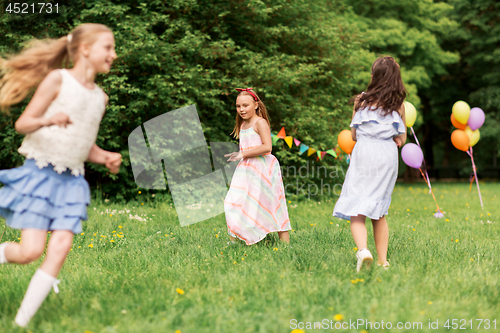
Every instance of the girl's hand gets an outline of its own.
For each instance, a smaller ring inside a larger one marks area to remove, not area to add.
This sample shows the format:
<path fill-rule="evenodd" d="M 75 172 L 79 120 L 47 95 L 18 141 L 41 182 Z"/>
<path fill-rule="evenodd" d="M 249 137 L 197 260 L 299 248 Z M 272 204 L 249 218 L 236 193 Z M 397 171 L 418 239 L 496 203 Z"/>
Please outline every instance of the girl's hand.
<path fill-rule="evenodd" d="M 242 159 L 243 157 L 242 151 L 237 151 L 239 152 L 232 152 L 234 153 L 223 155 L 226 157 L 230 156 L 228 157 L 230 158 L 226 161 L 237 161 Z"/>
<path fill-rule="evenodd" d="M 398 136 L 397 136 L 393 138 L 394 142 L 396 143 L 397 147 L 401 148 L 402 144 L 403 146 L 403 142 L 402 138 L 401 138 Z"/>
<path fill-rule="evenodd" d="M 118 153 L 115 153 L 109 152 L 107 157 L 106 158 L 105 166 L 109 169 L 112 174 L 116 174 L 120 171 L 119 170 L 122 160 L 122 155 Z"/>
<path fill-rule="evenodd" d="M 61 127 L 63 127 L 63 125 L 66 129 L 67 124 L 72 124 L 72 123 L 68 115 L 62 112 L 59 112 L 47 120 L 47 124 L 44 125 L 46 126 L 57 125 Z"/>

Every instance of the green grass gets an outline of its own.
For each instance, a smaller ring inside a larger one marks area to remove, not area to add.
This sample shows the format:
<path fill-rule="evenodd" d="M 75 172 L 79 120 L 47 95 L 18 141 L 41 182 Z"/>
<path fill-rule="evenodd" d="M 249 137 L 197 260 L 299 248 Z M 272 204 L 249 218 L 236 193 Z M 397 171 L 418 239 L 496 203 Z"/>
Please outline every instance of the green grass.
<path fill-rule="evenodd" d="M 500 222 L 500 185 L 496 183 L 480 184 L 485 206 L 481 211 L 476 189 L 464 183 L 451 184 L 435 183 L 433 189 L 440 206 L 446 213 L 446 219 L 433 218 L 435 206 L 424 184 L 396 185 L 388 220 L 390 230 L 389 259 L 392 267 L 387 271 L 377 267 L 356 274 L 354 245 L 348 222 L 331 216 L 336 197 L 320 202 L 312 200 L 288 203 L 288 207 L 292 226 L 291 247 L 279 243 L 277 235 L 271 235 L 257 245 L 249 246 L 242 244 L 228 246 L 224 215 L 187 227 L 180 227 L 174 210 L 167 202 L 143 206 L 102 204 L 89 206 L 89 220 L 84 223 L 84 235 L 75 236 L 73 248 L 60 274 L 60 294 L 51 293 L 27 328 L 33 332 L 176 332 L 291 332 L 291 319 L 301 322 L 320 322 L 342 314 L 344 323 L 360 319 L 376 322 L 422 322 L 423 329 L 385 330 L 395 332 L 445 332 L 444 324 L 447 319 L 467 319 L 467 332 L 500 332 L 499 226 Z M 12 323 L 31 277 L 43 259 L 28 265 L 0 265 L 0 332 L 24 332 L 28 330 L 13 327 Z M 478 329 L 476 319 L 497 320 L 497 329 Z M 7 228 L 2 240 L 18 240 L 19 231 Z M 375 253 L 371 223 L 366 223 L 369 227 L 369 248 Z M 439 320 L 439 330 L 428 330 L 429 321 Z M 130 219 L 127 210 L 132 214 L 147 216 L 147 221 Z M 362 332 L 363 326 L 357 329 L 335 330 L 341 332 Z M 330 330 L 304 329 L 305 332 L 324 332 Z M 176 288 L 182 289 L 184 294 L 176 293 Z M 112 236 L 122 231 L 123 237 Z M 470 329 L 470 319 L 475 325 Z"/>

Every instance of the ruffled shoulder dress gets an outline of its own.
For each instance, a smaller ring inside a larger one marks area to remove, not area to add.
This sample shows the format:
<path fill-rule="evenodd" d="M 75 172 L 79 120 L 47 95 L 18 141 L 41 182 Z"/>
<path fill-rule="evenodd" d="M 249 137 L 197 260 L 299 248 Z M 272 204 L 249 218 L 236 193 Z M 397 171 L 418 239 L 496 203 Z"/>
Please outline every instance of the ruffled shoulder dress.
<path fill-rule="evenodd" d="M 280 166 L 276 157 L 269 152 L 260 156 L 245 158 L 239 162 L 232 178 L 229 190 L 224 201 L 224 207 L 228 231 L 231 236 L 241 239 L 248 245 L 255 244 L 264 238 L 268 233 L 291 230 Z M 256 121 L 246 130 L 241 129 L 239 133 L 240 145 L 240 151 L 250 150 L 262 144 L 260 135 L 252 128 Z"/>
<path fill-rule="evenodd" d="M 62 81 L 60 92 L 42 117 L 49 118 L 60 112 L 67 113 L 72 123 L 63 128 L 55 125 L 40 128 L 36 131 L 26 135 L 18 152 L 26 157 L 24 165 L 12 169 L 0 170 L 0 200 L 0 216 L 5 218 L 8 226 L 16 229 L 69 230 L 76 234 L 82 231 L 82 220 L 87 220 L 87 207 L 90 203 L 90 187 L 84 176 L 84 164 L 96 139 L 99 127 L 105 108 L 104 92 L 97 85 L 91 90 L 79 83 L 66 69 L 61 69 Z"/>
<path fill-rule="evenodd" d="M 395 136 L 406 133 L 406 128 L 402 119 L 398 112 L 394 111 L 385 116 L 381 115 L 381 109 L 371 110 L 364 108 L 358 110 L 353 117 L 350 127 L 356 128 L 356 143 L 351 154 L 350 162 L 340 196 L 334 208 L 333 216 L 348 220 L 353 216 L 363 215 L 371 219 L 378 219 L 388 214 L 392 196 L 398 173 L 398 149 L 396 143 L 392 140 Z"/>

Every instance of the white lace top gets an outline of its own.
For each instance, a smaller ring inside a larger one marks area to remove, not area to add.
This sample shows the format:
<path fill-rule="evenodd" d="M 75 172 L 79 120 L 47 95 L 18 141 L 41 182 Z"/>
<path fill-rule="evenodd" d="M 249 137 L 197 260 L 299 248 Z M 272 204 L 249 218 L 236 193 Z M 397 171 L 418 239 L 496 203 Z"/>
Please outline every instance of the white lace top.
<path fill-rule="evenodd" d="M 40 169 L 46 166 L 50 163 L 54 166 L 54 170 L 61 173 L 69 169 L 74 176 L 84 175 L 84 163 L 87 159 L 90 149 L 94 145 L 105 108 L 105 95 L 102 89 L 96 85 L 94 89 L 88 89 L 79 82 L 65 69 L 61 69 L 62 81 L 61 87 L 58 95 L 48 108 L 43 117 L 50 118 L 60 112 L 66 113 L 69 117 L 72 124 L 68 124 L 66 128 L 55 125 L 42 127 L 36 131 L 26 135 L 18 152 L 28 158 L 33 158 Z"/>

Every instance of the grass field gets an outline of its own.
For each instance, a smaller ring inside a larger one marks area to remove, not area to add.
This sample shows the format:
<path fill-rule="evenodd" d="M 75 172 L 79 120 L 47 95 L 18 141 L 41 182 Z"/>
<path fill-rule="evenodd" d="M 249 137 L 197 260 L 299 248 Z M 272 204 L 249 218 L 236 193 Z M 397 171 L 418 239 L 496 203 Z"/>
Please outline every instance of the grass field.
<path fill-rule="evenodd" d="M 223 332 L 291 332 L 302 324 L 319 322 L 341 332 L 446 332 L 445 322 L 468 332 L 500 332 L 500 270 L 499 266 L 500 212 L 500 183 L 480 184 L 485 207 L 482 211 L 475 187 L 469 193 L 469 183 L 436 183 L 433 188 L 440 206 L 447 213 L 444 219 L 433 218 L 435 206 L 424 184 L 396 185 L 388 220 L 390 230 L 389 259 L 392 267 L 387 271 L 377 267 L 356 274 L 355 248 L 348 222 L 331 216 L 336 199 L 296 202 L 291 197 L 288 206 L 292 226 L 291 247 L 279 242 L 277 235 L 270 235 L 264 241 L 249 247 L 243 244 L 228 246 L 224 215 L 187 227 L 180 227 L 174 209 L 166 202 L 141 205 L 144 194 L 138 194 L 138 203 L 119 206 L 106 203 L 89 206 L 89 219 L 84 225 L 84 233 L 75 237 L 74 245 L 60 275 L 60 294 L 51 293 L 31 322 L 28 330 L 14 328 L 13 321 L 30 279 L 43 258 L 29 265 L 0 265 L 0 332 L 180 332 L 184 333 Z M 7 228 L 2 240 L 18 240 L 21 232 Z M 369 227 L 369 248 L 375 253 L 371 223 L 366 223 Z M 375 329 L 382 322 L 391 322 L 392 329 Z M 324 332 L 332 330 L 303 328 L 303 332 Z M 356 320 L 365 320 L 361 326 L 352 326 Z M 366 329 L 365 321 L 372 322 L 372 329 Z M 396 329 L 398 321 L 404 329 Z"/>

